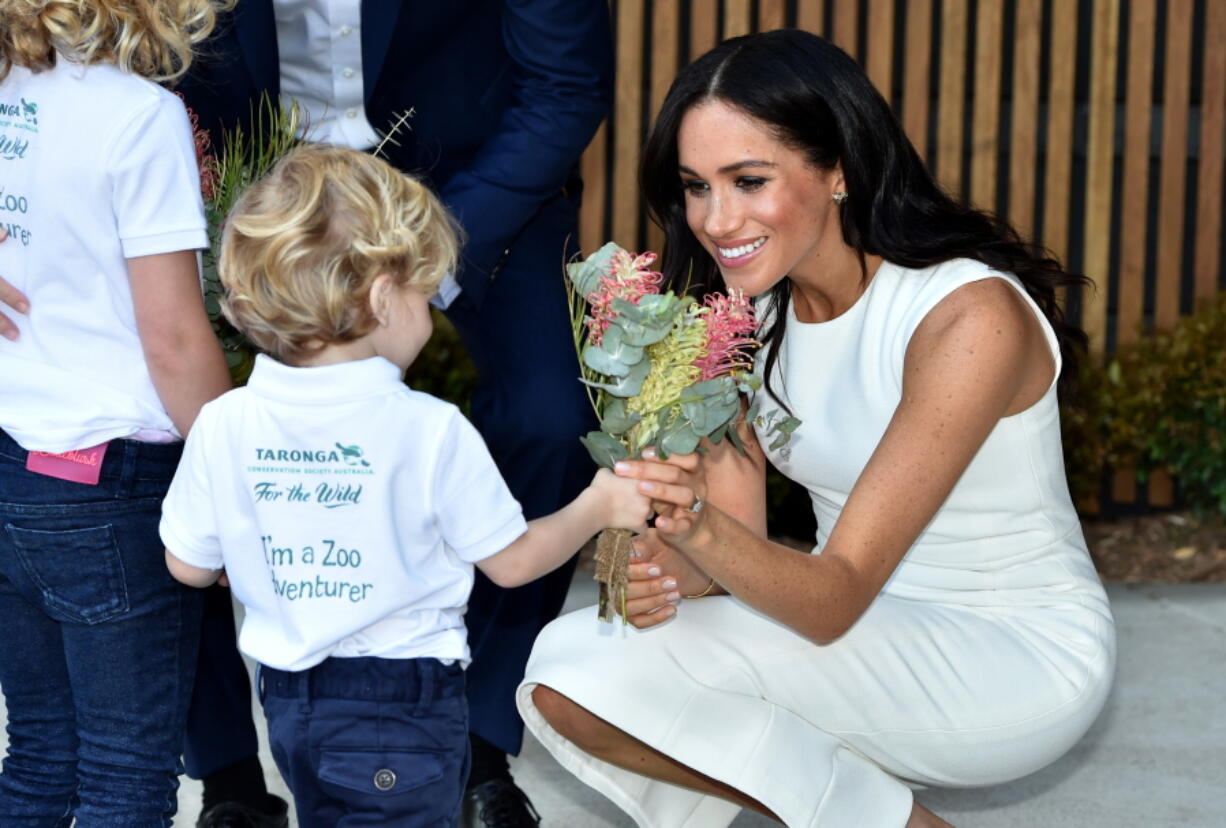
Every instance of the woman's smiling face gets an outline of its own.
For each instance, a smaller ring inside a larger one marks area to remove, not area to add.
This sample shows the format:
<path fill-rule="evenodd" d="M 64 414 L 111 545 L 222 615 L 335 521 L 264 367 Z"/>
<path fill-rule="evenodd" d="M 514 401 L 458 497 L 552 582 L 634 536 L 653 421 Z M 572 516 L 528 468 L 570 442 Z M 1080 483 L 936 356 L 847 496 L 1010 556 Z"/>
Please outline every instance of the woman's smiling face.
<path fill-rule="evenodd" d="M 835 256 L 844 244 L 833 193 L 844 190 L 841 170 L 816 170 L 801 151 L 785 146 L 761 122 L 719 100 L 711 100 L 693 107 L 683 116 L 678 133 L 678 162 L 689 228 L 715 260 L 728 286 L 754 296 L 765 292 L 786 275 L 799 280 L 821 272 L 824 258 Z"/>

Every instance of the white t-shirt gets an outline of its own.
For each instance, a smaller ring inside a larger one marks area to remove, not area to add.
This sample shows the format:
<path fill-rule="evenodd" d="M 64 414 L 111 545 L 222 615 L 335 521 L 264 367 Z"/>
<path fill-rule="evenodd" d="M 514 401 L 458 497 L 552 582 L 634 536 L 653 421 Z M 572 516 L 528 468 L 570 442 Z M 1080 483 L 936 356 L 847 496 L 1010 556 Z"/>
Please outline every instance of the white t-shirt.
<path fill-rule="evenodd" d="M 189 565 L 212 569 L 225 567 L 233 592 L 247 609 L 238 641 L 241 650 L 259 662 L 284 670 L 304 670 L 329 657 L 469 659 L 463 618 L 474 577 L 473 564 L 505 548 L 527 530 L 521 508 L 507 488 L 478 433 L 454 406 L 403 386 L 397 367 L 380 357 L 322 367 L 292 368 L 260 355 L 247 387 L 229 392 L 203 408 L 187 440 L 184 455 L 163 506 L 160 534 L 170 552 Z"/>
<path fill-rule="evenodd" d="M 155 84 L 107 65 L 83 67 L 60 58 L 55 68 L 37 74 L 16 67 L 0 85 L 0 225 L 9 231 L 9 239 L 0 245 L 0 273 L 31 299 L 31 315 L 10 314 L 20 329 L 18 341 L 0 340 L 0 426 L 26 449 L 61 452 L 138 434 L 175 436 L 174 427 L 154 390 L 137 331 L 125 259 L 204 247 L 207 243 L 198 169 L 189 122 L 181 100 Z"/>

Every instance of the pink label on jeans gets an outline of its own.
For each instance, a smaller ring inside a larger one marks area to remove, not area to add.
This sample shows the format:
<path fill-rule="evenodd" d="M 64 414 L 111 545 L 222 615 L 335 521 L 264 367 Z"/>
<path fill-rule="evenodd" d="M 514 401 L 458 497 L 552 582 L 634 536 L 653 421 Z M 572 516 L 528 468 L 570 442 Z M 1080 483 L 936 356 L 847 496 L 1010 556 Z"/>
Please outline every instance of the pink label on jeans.
<path fill-rule="evenodd" d="M 58 454 L 36 451 L 29 452 L 25 469 L 33 472 L 60 479 L 90 485 L 98 485 L 104 457 L 108 443 L 89 448 L 76 450 Z"/>

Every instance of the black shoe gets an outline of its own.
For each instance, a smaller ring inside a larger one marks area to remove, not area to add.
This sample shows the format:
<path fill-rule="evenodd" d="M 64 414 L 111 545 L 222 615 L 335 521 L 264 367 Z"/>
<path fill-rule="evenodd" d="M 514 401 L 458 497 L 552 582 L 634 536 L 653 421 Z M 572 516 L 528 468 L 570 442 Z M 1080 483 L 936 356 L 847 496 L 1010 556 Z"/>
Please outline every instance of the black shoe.
<path fill-rule="evenodd" d="M 213 805 L 202 812 L 196 824 L 198 828 L 288 828 L 288 804 L 282 799 L 272 794 L 267 794 L 259 809 L 236 802 L 223 802 Z"/>
<path fill-rule="evenodd" d="M 531 828 L 540 824 L 540 816 L 524 792 L 508 777 L 498 777 L 471 788 L 465 794 L 463 824 L 469 828 Z"/>

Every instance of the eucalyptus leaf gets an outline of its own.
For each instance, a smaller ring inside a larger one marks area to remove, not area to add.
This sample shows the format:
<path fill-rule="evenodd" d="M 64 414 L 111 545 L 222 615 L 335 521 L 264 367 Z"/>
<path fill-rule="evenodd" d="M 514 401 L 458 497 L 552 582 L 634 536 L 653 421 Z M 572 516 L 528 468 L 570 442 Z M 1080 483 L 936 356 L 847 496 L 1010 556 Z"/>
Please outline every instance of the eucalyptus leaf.
<path fill-rule="evenodd" d="M 601 271 L 588 260 L 571 263 L 566 268 L 567 275 L 574 286 L 577 293 L 584 298 L 597 290 L 600 284 Z"/>
<path fill-rule="evenodd" d="M 758 390 L 762 387 L 762 379 L 756 374 L 749 372 L 738 372 L 732 376 L 736 380 L 738 389 L 741 393 L 748 394 Z"/>
<path fill-rule="evenodd" d="M 601 431 L 610 434 L 623 434 L 639 422 L 642 418 L 639 414 L 627 410 L 625 402 L 619 398 L 613 398 L 605 407 L 601 419 Z"/>
<path fill-rule="evenodd" d="M 747 409 L 744 419 L 748 422 L 752 422 L 757 417 L 760 407 L 760 402 L 754 402 Z"/>
<path fill-rule="evenodd" d="M 611 326 L 607 329 L 600 345 L 590 344 L 584 349 L 583 357 L 585 365 L 602 374 L 615 377 L 622 377 L 628 374 L 631 366 L 643 360 L 644 353 L 642 347 L 626 344 L 619 328 Z"/>
<path fill-rule="evenodd" d="M 594 431 L 588 433 L 585 437 L 581 437 L 580 441 L 588 451 L 595 463 L 599 466 L 611 469 L 615 462 L 629 456 L 625 446 L 616 438 L 601 431 Z"/>
<path fill-rule="evenodd" d="M 600 346 L 589 344 L 583 349 L 583 361 L 586 366 L 601 374 L 612 377 L 626 377 L 630 371 L 630 363 L 623 362 Z"/>
<path fill-rule="evenodd" d="M 600 383 L 587 380 L 580 380 L 586 385 L 606 391 L 614 396 L 626 398 L 635 396 L 641 391 L 643 383 L 650 371 L 650 364 L 648 360 L 643 360 L 629 367 L 627 374 L 623 377 L 615 378 L 616 382 Z"/>
<path fill-rule="evenodd" d="M 657 447 L 674 454 L 689 454 L 694 452 L 701 438 L 693 429 L 687 421 L 678 428 L 670 429 L 663 437 Z"/>
<path fill-rule="evenodd" d="M 735 395 L 730 401 L 717 394 L 682 404 L 682 416 L 697 434 L 705 436 L 722 425 L 726 425 L 735 418 L 739 410 L 739 401 Z"/>
<path fill-rule="evenodd" d="M 729 428 L 727 433 L 729 439 L 740 454 L 744 455 L 747 453 L 743 442 L 735 427 Z"/>
<path fill-rule="evenodd" d="M 612 304 L 614 314 L 613 325 L 622 329 L 624 341 L 634 345 L 644 346 L 656 343 L 666 337 L 671 329 L 680 302 L 673 294 L 660 295 L 654 294 L 643 296 L 638 305 L 623 299 L 615 299 Z"/>
<path fill-rule="evenodd" d="M 623 250 L 616 243 L 608 242 L 585 260 L 569 264 L 566 269 L 567 274 L 580 296 L 586 297 L 600 287 L 601 277 L 610 272 L 612 260 L 615 254 Z"/>
<path fill-rule="evenodd" d="M 801 424 L 801 420 L 793 416 L 787 416 L 778 424 L 778 428 L 781 432 L 790 436 Z"/>

